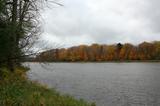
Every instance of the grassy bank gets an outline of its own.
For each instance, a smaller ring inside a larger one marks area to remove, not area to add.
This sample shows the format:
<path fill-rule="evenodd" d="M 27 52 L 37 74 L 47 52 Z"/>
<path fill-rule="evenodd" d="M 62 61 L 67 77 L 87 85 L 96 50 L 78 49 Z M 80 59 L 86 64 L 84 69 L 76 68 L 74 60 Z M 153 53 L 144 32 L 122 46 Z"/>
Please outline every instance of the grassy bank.
<path fill-rule="evenodd" d="M 26 77 L 24 69 L 20 68 L 19 68 L 13 73 L 8 72 L 7 69 L 0 70 L 2 71 L 0 74 L 1 75 L 0 80 L 0 106 L 95 106 L 95 104 L 90 104 L 82 100 L 75 100 L 73 97 L 65 95 L 61 95 L 56 91 L 53 89 L 49 89 L 46 87 L 41 85 L 36 82 L 29 81 Z"/>

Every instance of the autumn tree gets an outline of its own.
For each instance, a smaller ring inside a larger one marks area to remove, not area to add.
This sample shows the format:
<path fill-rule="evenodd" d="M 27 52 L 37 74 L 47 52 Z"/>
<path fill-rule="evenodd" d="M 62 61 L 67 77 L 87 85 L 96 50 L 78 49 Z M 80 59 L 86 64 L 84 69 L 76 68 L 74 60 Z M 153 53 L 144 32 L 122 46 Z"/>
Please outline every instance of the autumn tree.
<path fill-rule="evenodd" d="M 154 45 L 152 43 L 145 42 L 141 43 L 138 47 L 138 52 L 140 60 L 148 60 L 152 59 L 152 58 L 154 54 Z"/>
<path fill-rule="evenodd" d="M 59 60 L 62 61 L 66 61 L 67 57 L 67 50 L 64 48 L 63 48 L 59 50 Z"/>
<path fill-rule="evenodd" d="M 105 45 L 93 44 L 90 46 L 85 45 L 75 46 L 65 49 L 59 49 L 57 54 L 58 54 L 57 62 L 58 61 L 120 61 L 137 60 L 159 60 L 160 58 L 160 42 L 157 41 L 152 43 L 144 42 L 138 45 L 133 45 L 129 43 L 115 45 Z M 45 60 L 48 60 L 53 61 L 55 56 L 54 57 L 54 52 L 50 52 L 48 51 L 43 53 L 42 53 Z M 50 50 L 53 51 L 55 50 Z"/>
<path fill-rule="evenodd" d="M 124 44 L 120 51 L 120 52 L 119 56 L 121 60 L 129 60 L 129 56 L 133 47 L 133 45 L 128 43 L 127 43 L 125 44 Z"/>
<path fill-rule="evenodd" d="M 118 43 L 116 46 L 116 59 L 119 60 L 120 59 L 119 55 L 121 50 L 123 46 L 121 43 Z"/>
<path fill-rule="evenodd" d="M 106 56 L 107 61 L 110 61 L 115 60 L 115 49 L 116 51 L 115 45 L 108 45 L 107 50 L 107 58 Z"/>
<path fill-rule="evenodd" d="M 160 41 L 155 41 L 154 44 L 155 50 L 154 55 L 154 59 L 159 60 L 160 60 Z"/>
<path fill-rule="evenodd" d="M 130 51 L 129 55 L 128 60 L 138 60 L 138 56 L 136 55 L 138 55 L 137 51 L 137 47 L 133 46 Z"/>

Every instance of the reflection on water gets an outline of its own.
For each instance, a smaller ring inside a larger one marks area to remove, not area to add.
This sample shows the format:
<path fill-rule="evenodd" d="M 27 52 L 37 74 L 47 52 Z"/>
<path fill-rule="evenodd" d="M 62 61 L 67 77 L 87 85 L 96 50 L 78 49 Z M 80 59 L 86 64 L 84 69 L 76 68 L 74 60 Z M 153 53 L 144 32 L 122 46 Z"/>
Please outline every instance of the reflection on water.
<path fill-rule="evenodd" d="M 53 87 L 65 94 L 69 94 L 77 98 L 82 98 L 89 101 L 96 102 L 97 106 L 160 106 L 160 63 L 51 63 L 47 65 L 47 69 L 38 64 L 34 63 L 29 63 L 31 70 L 28 74 L 29 76 L 32 80 L 37 80 L 48 85 L 48 86 Z"/>

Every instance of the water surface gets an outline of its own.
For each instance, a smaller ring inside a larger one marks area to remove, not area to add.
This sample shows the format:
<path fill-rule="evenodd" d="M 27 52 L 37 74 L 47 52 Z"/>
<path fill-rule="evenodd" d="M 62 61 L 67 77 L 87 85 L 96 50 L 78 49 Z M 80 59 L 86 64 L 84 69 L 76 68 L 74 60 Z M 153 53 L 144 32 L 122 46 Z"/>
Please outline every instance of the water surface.
<path fill-rule="evenodd" d="M 64 94 L 69 94 L 77 98 L 81 98 L 92 102 L 96 102 L 97 106 L 160 106 L 160 63 L 50 63 L 46 66 L 35 63 L 29 63 L 31 70 L 28 74 L 29 78 L 33 80 L 36 80 L 56 89 Z"/>

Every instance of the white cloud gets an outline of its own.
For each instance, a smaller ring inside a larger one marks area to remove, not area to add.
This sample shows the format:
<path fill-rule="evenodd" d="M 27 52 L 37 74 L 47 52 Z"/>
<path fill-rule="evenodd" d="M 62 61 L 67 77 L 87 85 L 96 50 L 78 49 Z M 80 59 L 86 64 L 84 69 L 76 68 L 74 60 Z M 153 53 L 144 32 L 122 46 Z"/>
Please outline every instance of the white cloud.
<path fill-rule="evenodd" d="M 42 39 L 49 40 L 50 42 L 62 44 L 69 46 L 81 44 L 102 43 L 107 43 L 126 42 L 137 43 L 141 42 L 145 40 L 149 41 L 156 40 L 160 40 L 160 31 L 159 29 L 160 21 L 156 20 L 160 18 L 159 7 L 160 2 L 157 0 L 103 0 L 97 1 L 99 0 L 60 0 L 64 7 L 59 7 L 46 9 L 46 11 L 42 13 L 42 15 L 44 22 L 44 33 Z"/>

